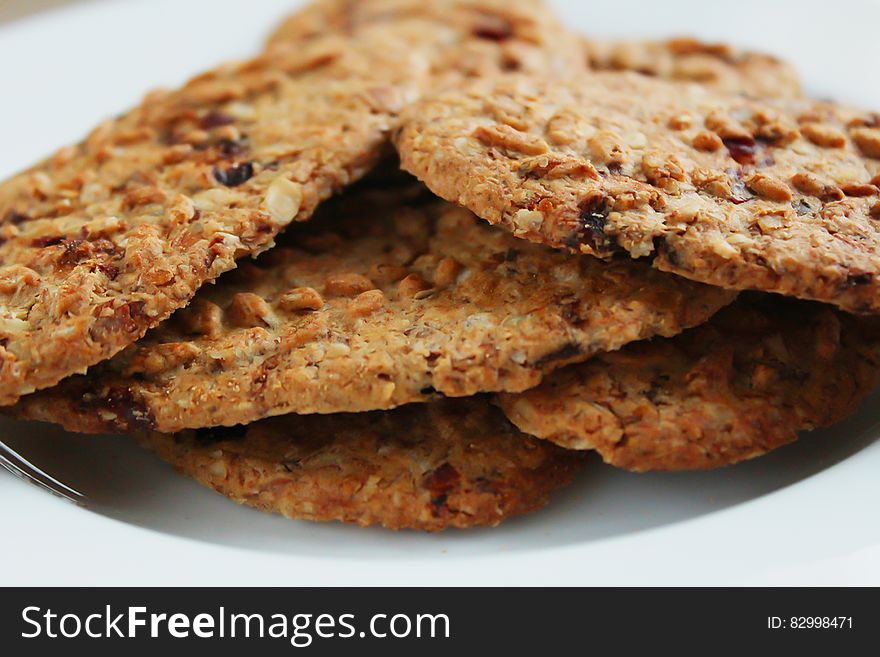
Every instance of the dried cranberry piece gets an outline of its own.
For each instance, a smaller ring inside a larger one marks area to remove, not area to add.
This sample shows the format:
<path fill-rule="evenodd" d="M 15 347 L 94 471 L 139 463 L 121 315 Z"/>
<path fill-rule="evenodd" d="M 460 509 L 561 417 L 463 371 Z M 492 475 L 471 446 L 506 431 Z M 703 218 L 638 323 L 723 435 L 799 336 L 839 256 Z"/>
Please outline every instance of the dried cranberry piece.
<path fill-rule="evenodd" d="M 214 167 L 213 174 L 216 180 L 221 184 L 231 187 L 241 185 L 250 179 L 255 174 L 252 162 L 235 164 L 225 170 L 218 167 Z"/>
<path fill-rule="evenodd" d="M 448 494 L 459 485 L 461 478 L 459 473 L 450 463 L 445 463 L 425 475 L 423 481 L 424 486 L 428 489 L 432 499 L 432 503 L 438 506 L 442 506 L 445 502 Z"/>
<path fill-rule="evenodd" d="M 601 250 L 606 244 L 605 228 L 609 209 L 606 196 L 600 194 L 592 194 L 580 203 L 579 228 L 568 240 L 567 247 L 576 248 L 579 244 L 584 244 L 595 250 Z"/>
<path fill-rule="evenodd" d="M 513 26 L 510 21 L 502 17 L 498 16 L 484 15 L 474 27 L 472 31 L 473 35 L 479 38 L 494 41 L 503 41 L 509 38 L 513 35 Z"/>
<path fill-rule="evenodd" d="M 522 63 L 518 60 L 511 57 L 504 57 L 501 62 L 501 67 L 502 71 L 507 72 L 516 72 L 522 70 Z"/>
<path fill-rule="evenodd" d="M 739 164 L 753 164 L 755 161 L 755 156 L 758 149 L 758 144 L 753 138 L 747 137 L 729 137 L 722 140 L 729 152 L 732 158 Z"/>
<path fill-rule="evenodd" d="M 42 237 L 33 239 L 31 242 L 31 246 L 37 248 L 43 248 L 60 244 L 65 241 L 65 236 L 44 236 Z"/>
<path fill-rule="evenodd" d="M 112 315 L 108 317 L 100 316 L 103 311 L 108 307 L 109 303 L 98 308 L 96 314 L 99 318 L 89 330 L 90 337 L 94 340 L 99 341 L 106 340 L 107 334 L 134 334 L 140 331 L 143 324 L 140 320 L 144 317 L 144 301 L 134 301 L 128 303 L 124 303 L 114 310 Z"/>
<path fill-rule="evenodd" d="M 217 110 L 212 110 L 202 117 L 199 123 L 199 127 L 204 130 L 210 130 L 210 129 L 223 126 L 228 125 L 234 122 L 234 118 L 224 113 Z"/>
<path fill-rule="evenodd" d="M 120 272 L 119 268 L 115 266 L 106 264 L 99 264 L 97 268 L 111 281 L 115 280 L 118 276 Z"/>
<path fill-rule="evenodd" d="M 111 387 L 98 398 L 82 396 L 76 401 L 76 409 L 84 415 L 109 410 L 117 417 L 111 423 L 121 429 L 139 428 L 150 431 L 156 428 L 155 421 L 145 404 L 133 394 L 129 387 Z"/>

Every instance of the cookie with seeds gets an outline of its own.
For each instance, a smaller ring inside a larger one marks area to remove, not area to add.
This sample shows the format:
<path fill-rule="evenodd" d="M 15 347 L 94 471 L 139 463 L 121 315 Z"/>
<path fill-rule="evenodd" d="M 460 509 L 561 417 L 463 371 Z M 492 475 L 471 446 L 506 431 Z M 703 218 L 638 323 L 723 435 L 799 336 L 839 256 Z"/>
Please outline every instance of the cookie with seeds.
<path fill-rule="evenodd" d="M 405 182 L 366 183 L 325 204 L 310 223 L 290 227 L 278 247 L 201 291 L 191 305 L 117 357 L 57 387 L 22 399 L 12 410 L 21 416 L 55 422 L 77 432 L 124 431 L 143 425 L 168 434 L 187 428 L 245 423 L 270 415 L 369 411 L 434 399 L 437 395 L 466 396 L 485 391 L 520 391 L 537 385 L 545 372 L 656 334 L 669 336 L 702 322 L 733 298 L 732 293 L 652 270 L 647 264 L 623 260 L 607 263 L 524 242 L 486 224 L 462 208 L 441 201 L 407 176 Z"/>
<path fill-rule="evenodd" d="M 826 103 L 798 99 L 756 100 L 714 92 L 701 85 L 675 83 L 629 73 L 595 73 L 560 82 L 533 76 L 515 76 L 479 81 L 406 108 L 396 142 L 404 168 L 421 178 L 437 194 L 526 239 L 605 258 L 620 255 L 648 260 L 658 269 L 729 289 L 754 289 L 828 302 L 857 313 L 880 313 L 880 115 Z"/>
<path fill-rule="evenodd" d="M 268 39 L 270 44 L 308 40 L 327 33 L 352 34 L 370 25 L 405 22 L 423 27 L 431 23 L 456 26 L 478 37 L 463 48 L 450 49 L 449 57 L 464 61 L 475 54 L 466 51 L 480 41 L 493 41 L 500 45 L 501 58 L 496 60 L 501 71 L 524 70 L 538 74 L 553 72 L 570 73 L 586 65 L 593 70 L 629 70 L 652 76 L 701 82 L 719 90 L 759 96 L 800 96 L 799 77 L 790 65 L 769 54 L 741 50 L 724 44 L 708 43 L 689 38 L 649 41 L 581 39 L 581 62 L 572 47 L 573 37 L 561 24 L 544 1 L 536 0 L 443 0 L 432 2 L 413 0 L 324 0 L 314 2 L 285 20 Z"/>
<path fill-rule="evenodd" d="M 463 79 L 516 71 L 526 71 L 547 76 L 566 74 L 585 68 L 583 49 L 578 38 L 566 29 L 543 0 L 388 0 L 317 0 L 286 19 L 269 38 L 269 44 L 301 42 L 329 33 L 353 35 L 376 26 L 392 25 L 407 35 L 414 50 L 430 50 L 436 85 L 454 85 Z"/>
<path fill-rule="evenodd" d="M 880 324 L 876 319 L 854 317 L 819 304 L 748 292 L 708 322 L 673 338 L 634 343 L 615 353 L 602 354 L 584 364 L 572 366 L 550 375 L 539 387 L 518 395 L 500 394 L 498 402 L 510 420 L 523 431 L 570 449 L 598 451 L 607 463 L 634 471 L 710 469 L 753 458 L 796 440 L 798 432 L 831 425 L 853 412 L 880 380 Z"/>
<path fill-rule="evenodd" d="M 0 404 L 11 404 L 22 395 L 46 387 L 117 353 L 189 301 L 203 283 L 234 267 L 235 259 L 267 249 L 283 226 L 307 219 L 321 201 L 368 171 L 385 147 L 392 121 L 403 104 L 416 95 L 428 69 L 424 58 L 384 31 L 347 38 L 333 37 L 313 41 L 302 47 L 280 48 L 245 63 L 229 65 L 201 75 L 176 91 L 152 93 L 133 111 L 99 126 L 82 143 L 63 149 L 35 167 L 0 184 Z"/>
<path fill-rule="evenodd" d="M 611 40 L 584 39 L 582 43 L 589 68 L 598 71 L 633 71 L 647 76 L 686 82 L 697 82 L 720 92 L 739 93 L 755 97 L 798 97 L 802 93 L 798 74 L 789 64 L 770 54 L 739 49 L 726 44 L 703 42 L 689 37 L 657 41 Z"/>
<path fill-rule="evenodd" d="M 537 510 L 546 504 L 550 493 L 568 483 L 582 464 L 581 455 L 521 434 L 483 397 L 406 406 L 392 411 L 320 416 L 279 416 L 241 427 L 192 430 L 173 435 L 153 433 L 139 435 L 140 441 L 183 473 L 237 502 L 294 519 L 349 522 L 363 526 L 380 525 L 390 529 L 436 530 L 498 525 L 503 519 Z"/>

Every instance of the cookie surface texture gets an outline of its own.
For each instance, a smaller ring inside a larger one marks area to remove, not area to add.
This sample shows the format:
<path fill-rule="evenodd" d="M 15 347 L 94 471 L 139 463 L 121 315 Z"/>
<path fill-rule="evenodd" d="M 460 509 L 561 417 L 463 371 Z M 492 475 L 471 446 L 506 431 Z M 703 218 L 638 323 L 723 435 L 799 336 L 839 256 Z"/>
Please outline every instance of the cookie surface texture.
<path fill-rule="evenodd" d="M 235 259 L 267 249 L 283 226 L 308 218 L 320 201 L 360 176 L 372 165 L 385 145 L 393 117 L 418 88 L 427 69 L 425 61 L 391 38 L 367 35 L 355 39 L 327 38 L 300 48 L 281 48 L 249 62 L 227 66 L 199 76 L 177 91 L 152 93 L 133 111 L 101 125 L 79 144 L 63 149 L 37 166 L 0 184 L 0 404 L 12 404 L 20 395 L 48 386 L 120 351 L 191 299 L 200 286 L 235 266 Z"/>
<path fill-rule="evenodd" d="M 268 415 L 349 412 L 385 409 L 438 396 L 466 396 L 485 391 L 521 391 L 538 384 L 545 372 L 654 334 L 671 335 L 702 322 L 733 299 L 732 293 L 652 270 L 647 264 L 624 260 L 608 263 L 519 240 L 459 208 L 434 197 L 408 176 L 405 182 L 366 183 L 325 204 L 310 223 L 290 227 L 274 249 L 201 291 L 192 303 L 119 356 L 53 388 L 25 398 L 13 410 L 22 416 L 58 422 L 75 431 L 124 431 L 143 425 L 168 434 L 186 428 L 246 423 Z"/>
<path fill-rule="evenodd" d="M 478 82 L 407 108 L 396 141 L 404 167 L 426 182 L 434 192 L 527 239 L 606 258 L 616 255 L 650 260 L 655 268 L 728 289 L 755 289 L 832 303 L 852 312 L 880 313 L 880 115 L 801 99 L 755 101 L 739 96 L 717 94 L 701 85 L 674 83 L 630 73 L 596 73 L 562 82 L 521 75 Z"/>

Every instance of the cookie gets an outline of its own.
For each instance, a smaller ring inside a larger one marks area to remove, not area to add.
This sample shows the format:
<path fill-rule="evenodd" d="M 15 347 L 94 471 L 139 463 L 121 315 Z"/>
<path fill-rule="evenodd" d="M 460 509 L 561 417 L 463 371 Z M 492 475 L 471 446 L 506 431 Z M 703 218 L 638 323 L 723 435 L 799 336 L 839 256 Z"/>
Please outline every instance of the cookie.
<path fill-rule="evenodd" d="M 407 176 L 406 182 L 369 182 L 324 205 L 311 223 L 290 227 L 279 246 L 200 292 L 191 305 L 116 358 L 45 392 L 24 398 L 12 411 L 24 417 L 57 422 L 76 432 L 125 431 L 142 425 L 168 434 L 187 428 L 245 423 L 270 415 L 349 412 L 386 409 L 443 395 L 466 396 L 485 391 L 521 391 L 538 384 L 545 372 L 656 334 L 669 336 L 700 323 L 733 298 L 731 293 L 652 270 L 647 264 L 623 260 L 607 263 L 524 242 L 486 224 L 464 209 L 439 200 Z"/>
<path fill-rule="evenodd" d="M 464 79 L 517 71 L 525 71 L 546 76 L 555 76 L 586 68 L 581 41 L 566 29 L 542 0 L 386 0 L 317 0 L 286 19 L 269 38 L 269 45 L 305 41 L 327 34 L 354 35 L 377 26 L 392 26 L 401 34 L 406 34 L 414 50 L 429 54 L 434 74 L 434 88 L 458 84 Z"/>
<path fill-rule="evenodd" d="M 700 85 L 674 83 L 630 73 L 596 73 L 562 82 L 531 76 L 512 76 L 473 83 L 406 108 L 396 140 L 404 168 L 422 178 L 436 194 L 465 206 L 489 222 L 502 225 L 519 237 L 606 258 L 616 255 L 647 259 L 658 269 L 728 289 L 754 289 L 828 302 L 857 313 L 880 313 L 880 115 L 834 105 L 798 99 L 760 101 L 716 93 Z"/>
<path fill-rule="evenodd" d="M 371 26 L 423 21 L 452 26 L 489 37 L 497 38 L 514 34 L 519 38 L 535 41 L 540 39 L 534 35 L 550 26 L 561 31 L 561 26 L 544 0 L 434 0 L 427 2 L 416 0 L 315 0 L 289 16 L 272 32 L 267 41 L 269 46 L 293 42 L 301 42 L 331 34 L 353 35 Z"/>
<path fill-rule="evenodd" d="M 583 39 L 583 46 L 589 68 L 598 71 L 633 71 L 644 75 L 672 80 L 700 83 L 720 92 L 744 94 L 758 98 L 797 97 L 802 94 L 799 76 L 792 66 L 769 54 L 738 49 L 725 44 L 707 43 L 689 37 L 658 41 L 609 40 Z"/>
<path fill-rule="evenodd" d="M 187 302 L 203 283 L 234 267 L 235 259 L 267 249 L 283 226 L 309 218 L 319 202 L 363 174 L 383 152 L 394 115 L 419 90 L 427 70 L 425 60 L 388 34 L 374 32 L 356 37 L 315 40 L 303 48 L 280 48 L 256 59 L 206 72 L 176 91 L 152 93 L 133 111 L 101 125 L 79 144 L 64 148 L 42 163 L 0 184 L 0 405 L 13 403 L 19 396 L 50 385 L 120 351 Z"/>
<path fill-rule="evenodd" d="M 793 68 L 772 55 L 740 50 L 724 44 L 706 43 L 686 38 L 657 41 L 622 41 L 581 39 L 581 62 L 573 52 L 573 38 L 545 3 L 538 0 L 443 0 L 432 2 L 413 0 L 325 0 L 312 3 L 287 19 L 274 31 L 269 40 L 270 44 L 304 41 L 327 33 L 354 34 L 370 25 L 407 22 L 414 25 L 431 23 L 455 26 L 483 40 L 500 42 L 507 53 L 499 68 L 504 71 L 522 70 L 545 75 L 550 71 L 571 73 L 585 64 L 595 70 L 630 70 L 653 76 L 699 82 L 720 90 L 759 96 L 795 96 L 800 94 L 799 78 Z M 469 55 L 457 47 L 449 56 L 464 61 Z"/>
<path fill-rule="evenodd" d="M 636 343 L 550 375 L 541 386 L 519 395 L 499 395 L 500 407 L 521 430 L 570 449 L 595 449 L 611 465 L 637 471 L 709 469 L 756 457 L 795 440 L 799 431 L 828 426 L 851 414 L 877 383 L 880 370 L 880 325 L 874 318 L 857 318 L 818 304 L 749 293 L 713 317 L 709 322 L 673 338 Z"/>
<path fill-rule="evenodd" d="M 192 430 L 175 435 L 152 433 L 140 436 L 142 442 L 181 472 L 237 502 L 294 519 L 356 523 L 361 526 L 380 525 L 390 529 L 440 530 L 451 527 L 464 528 L 497 524 L 506 518 L 534 511 L 545 505 L 551 492 L 569 482 L 583 461 L 577 454 L 522 434 L 482 397 L 409 406 L 391 411 L 321 416 L 282 416 L 239 427 Z"/>

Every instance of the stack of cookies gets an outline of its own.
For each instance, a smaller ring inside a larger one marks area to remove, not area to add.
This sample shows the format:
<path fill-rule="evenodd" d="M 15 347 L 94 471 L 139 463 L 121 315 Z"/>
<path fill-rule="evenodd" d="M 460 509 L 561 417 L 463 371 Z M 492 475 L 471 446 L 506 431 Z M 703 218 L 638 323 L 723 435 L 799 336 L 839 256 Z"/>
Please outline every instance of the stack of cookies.
<path fill-rule="evenodd" d="M 487 525 L 539 508 L 596 451 L 607 464 L 635 471 L 709 469 L 762 455 L 856 410 L 880 375 L 880 264 L 880 115 L 802 96 L 794 70 L 772 57 L 694 41 L 604 42 L 572 35 L 540 0 L 319 0 L 284 21 L 258 57 L 203 73 L 178 90 L 152 93 L 136 108 L 0 186 L 0 403 L 7 414 L 61 424 L 71 432 L 131 434 L 175 467 L 233 500 L 293 518 L 430 530 Z"/>

